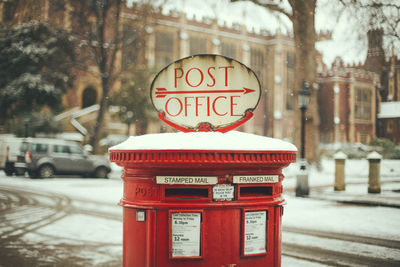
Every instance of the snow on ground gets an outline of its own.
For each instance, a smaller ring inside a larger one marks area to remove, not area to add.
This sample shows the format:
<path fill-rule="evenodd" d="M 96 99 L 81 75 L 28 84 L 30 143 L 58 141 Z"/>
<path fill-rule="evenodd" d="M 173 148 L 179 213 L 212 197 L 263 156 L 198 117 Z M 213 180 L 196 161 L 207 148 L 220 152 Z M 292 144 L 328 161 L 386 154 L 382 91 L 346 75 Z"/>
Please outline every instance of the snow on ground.
<path fill-rule="evenodd" d="M 350 202 L 354 201 L 366 203 L 376 203 L 391 204 L 400 206 L 400 193 L 395 191 L 400 190 L 400 161 L 396 160 L 383 160 L 381 164 L 381 194 L 368 194 L 368 160 L 346 160 L 345 171 L 347 185 L 345 191 L 339 192 L 335 192 L 333 188 L 335 172 L 334 174 L 335 165 L 334 160 L 323 159 L 321 162 L 320 171 L 314 166 L 309 167 L 309 183 L 310 187 L 331 185 L 325 188 L 310 190 L 310 198 L 299 198 L 294 196 L 294 192 L 286 192 L 284 196 L 287 202 L 283 218 L 283 225 L 287 226 L 328 231 L 374 237 L 385 238 L 396 240 L 400 240 L 400 233 L 398 230 L 400 226 L 400 211 L 389 207 L 375 206 L 346 205 L 335 201 Z M 285 177 L 284 182 L 284 189 L 293 189 L 296 185 L 296 171 L 299 167 L 298 164 L 293 164 L 284 170 Z"/>
<path fill-rule="evenodd" d="M 316 229 L 325 231 L 358 235 L 383 238 L 396 240 L 400 240 L 400 234 L 399 230 L 400 224 L 400 213 L 398 209 L 383 207 L 371 207 L 355 205 L 349 205 L 339 204 L 335 202 L 327 201 L 323 201 L 312 199 L 298 198 L 286 195 L 287 204 L 285 208 L 283 219 L 283 226 L 287 226 L 298 227 L 312 230 Z"/>

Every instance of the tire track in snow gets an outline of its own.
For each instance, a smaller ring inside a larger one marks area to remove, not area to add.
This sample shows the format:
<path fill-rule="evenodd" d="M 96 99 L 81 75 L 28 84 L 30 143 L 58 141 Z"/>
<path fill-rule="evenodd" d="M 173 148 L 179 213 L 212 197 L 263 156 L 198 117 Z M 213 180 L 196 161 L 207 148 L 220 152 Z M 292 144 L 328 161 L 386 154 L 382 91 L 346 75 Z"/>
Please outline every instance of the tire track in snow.
<path fill-rule="evenodd" d="M 0 227 L 1 239 L 4 240 L 12 238 L 17 238 L 25 234 L 36 230 L 45 226 L 53 223 L 67 216 L 71 200 L 65 196 L 60 196 L 56 195 L 32 192 L 12 189 L 1 186 L 0 191 L 1 195 L 6 195 L 8 200 L 13 202 L 5 205 L 5 208 L 0 211 Z"/>
<path fill-rule="evenodd" d="M 350 234 L 334 233 L 317 230 L 311 230 L 292 227 L 284 227 L 282 237 L 282 255 L 308 261 L 322 264 L 328 266 L 400 266 L 400 242 L 396 241 L 370 237 L 361 236 Z"/>

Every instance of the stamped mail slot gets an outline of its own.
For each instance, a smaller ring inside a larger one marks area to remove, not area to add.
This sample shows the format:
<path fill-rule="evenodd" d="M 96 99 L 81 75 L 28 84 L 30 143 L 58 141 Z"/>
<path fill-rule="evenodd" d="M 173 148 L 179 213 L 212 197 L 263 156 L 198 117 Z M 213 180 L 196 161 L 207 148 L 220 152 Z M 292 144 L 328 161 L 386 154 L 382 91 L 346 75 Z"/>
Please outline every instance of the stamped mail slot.
<path fill-rule="evenodd" d="M 209 189 L 207 188 L 188 188 L 184 187 L 186 188 L 165 188 L 165 198 L 168 199 L 208 199 L 209 197 Z"/>

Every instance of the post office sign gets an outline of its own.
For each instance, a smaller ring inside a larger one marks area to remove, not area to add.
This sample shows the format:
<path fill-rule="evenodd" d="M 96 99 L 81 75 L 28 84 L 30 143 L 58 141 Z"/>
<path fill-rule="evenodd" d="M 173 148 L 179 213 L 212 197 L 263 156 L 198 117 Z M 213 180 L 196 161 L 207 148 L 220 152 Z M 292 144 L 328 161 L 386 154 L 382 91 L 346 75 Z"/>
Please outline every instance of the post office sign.
<path fill-rule="evenodd" d="M 243 64 L 233 59 L 218 55 L 197 55 L 178 60 L 161 70 L 156 76 L 151 85 L 151 101 L 159 113 L 159 117 L 172 127 L 185 132 L 194 131 L 216 131 L 225 132 L 237 127 L 251 118 L 261 96 L 261 88 L 260 83 L 255 73 Z"/>

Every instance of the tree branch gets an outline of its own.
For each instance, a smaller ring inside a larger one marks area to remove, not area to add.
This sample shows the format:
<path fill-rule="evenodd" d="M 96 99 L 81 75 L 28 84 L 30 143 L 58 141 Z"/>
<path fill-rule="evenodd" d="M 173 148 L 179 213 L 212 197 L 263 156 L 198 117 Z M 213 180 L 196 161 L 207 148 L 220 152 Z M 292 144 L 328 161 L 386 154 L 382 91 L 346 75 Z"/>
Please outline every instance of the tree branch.
<path fill-rule="evenodd" d="M 273 11 L 280 13 L 286 16 L 292 21 L 293 17 L 293 14 L 291 14 L 277 4 L 273 3 L 269 3 L 261 0 L 248 0 L 250 1 L 257 5 L 261 6 L 270 10 Z M 238 2 L 241 0 L 231 0 L 231 2 Z"/>

